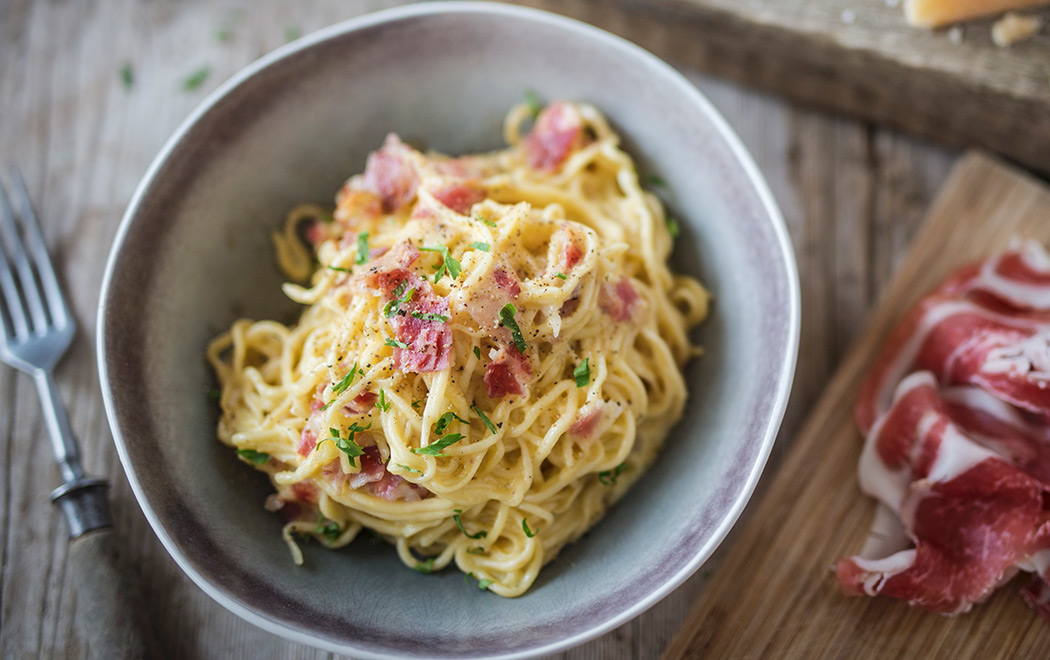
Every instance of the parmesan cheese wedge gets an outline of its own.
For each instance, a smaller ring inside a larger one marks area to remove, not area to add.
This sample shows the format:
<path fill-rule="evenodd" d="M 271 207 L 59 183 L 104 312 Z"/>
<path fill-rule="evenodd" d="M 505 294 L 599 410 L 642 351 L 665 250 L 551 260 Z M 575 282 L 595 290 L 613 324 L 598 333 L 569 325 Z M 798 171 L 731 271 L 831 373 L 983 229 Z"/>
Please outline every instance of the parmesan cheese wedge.
<path fill-rule="evenodd" d="M 1005 11 L 1049 4 L 1050 0 L 907 0 L 905 4 L 906 19 L 911 25 L 930 28 L 980 17 L 999 14 Z"/>

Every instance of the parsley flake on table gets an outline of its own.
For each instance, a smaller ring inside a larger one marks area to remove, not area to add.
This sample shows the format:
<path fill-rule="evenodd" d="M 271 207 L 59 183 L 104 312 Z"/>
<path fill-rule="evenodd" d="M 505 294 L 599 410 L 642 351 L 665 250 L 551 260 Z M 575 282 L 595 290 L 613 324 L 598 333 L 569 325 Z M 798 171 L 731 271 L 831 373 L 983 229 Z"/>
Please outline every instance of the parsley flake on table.
<path fill-rule="evenodd" d="M 515 319 L 516 309 L 512 303 L 507 303 L 500 311 L 501 324 L 509 329 L 514 343 L 520 353 L 524 354 L 526 350 L 527 346 L 521 331 Z"/>
<path fill-rule="evenodd" d="M 267 453 L 249 449 L 238 449 L 236 453 L 243 458 L 255 464 L 266 464 L 272 457 Z"/>
<path fill-rule="evenodd" d="M 121 81 L 123 86 L 126 90 L 132 89 L 134 85 L 134 72 L 131 63 L 124 63 L 119 72 Z"/>
<path fill-rule="evenodd" d="M 191 91 L 198 88 L 207 80 L 211 73 L 211 68 L 208 66 L 203 66 L 188 76 L 183 82 L 182 86 L 184 90 Z"/>

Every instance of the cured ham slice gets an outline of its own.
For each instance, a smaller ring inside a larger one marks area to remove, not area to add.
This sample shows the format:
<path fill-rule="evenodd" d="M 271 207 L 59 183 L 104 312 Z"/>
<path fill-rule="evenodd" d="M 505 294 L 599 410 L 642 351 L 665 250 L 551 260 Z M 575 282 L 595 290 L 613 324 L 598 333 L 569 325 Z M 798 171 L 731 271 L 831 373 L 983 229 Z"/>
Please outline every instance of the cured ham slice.
<path fill-rule="evenodd" d="M 431 191 L 432 196 L 440 203 L 459 214 L 465 215 L 469 213 L 473 205 L 484 200 L 486 195 L 484 190 L 478 186 L 469 183 L 457 182 L 443 185 Z"/>
<path fill-rule="evenodd" d="M 603 284 L 601 296 L 599 303 L 603 311 L 617 321 L 626 321 L 632 319 L 639 302 L 639 295 L 628 278 L 622 277 L 614 283 L 607 283 Z"/>
<path fill-rule="evenodd" d="M 835 571 L 845 594 L 888 595 L 939 613 L 964 613 L 1021 570 L 1033 573 L 1033 582 L 1021 593 L 1032 607 L 1050 622 L 1050 314 L 1050 258 L 1037 243 L 1018 244 L 987 262 L 962 269 L 936 291 L 920 301 L 890 338 L 861 389 L 855 412 L 866 439 L 859 466 L 860 489 L 879 500 L 883 508 L 876 520 L 882 542 L 869 542 L 859 556 L 839 560 Z M 898 521 L 898 529 L 887 534 L 887 511 Z"/>

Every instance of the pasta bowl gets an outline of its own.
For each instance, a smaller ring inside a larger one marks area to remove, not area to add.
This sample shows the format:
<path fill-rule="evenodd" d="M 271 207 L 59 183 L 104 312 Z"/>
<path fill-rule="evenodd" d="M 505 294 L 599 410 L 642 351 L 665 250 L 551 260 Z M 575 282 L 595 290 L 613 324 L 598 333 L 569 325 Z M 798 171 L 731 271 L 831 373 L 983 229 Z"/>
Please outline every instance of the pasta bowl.
<path fill-rule="evenodd" d="M 580 23 L 533 10 L 478 3 L 430 3 L 370 15 L 328 28 L 266 56 L 220 87 L 177 131 L 151 166 L 128 208 L 110 256 L 100 302 L 98 344 L 101 384 L 114 439 L 133 491 L 160 540 L 187 575 L 218 602 L 249 621 L 285 637 L 358 657 L 526 657 L 556 652 L 588 640 L 636 616 L 678 586 L 712 554 L 742 512 L 767 459 L 785 407 L 794 370 L 799 330 L 798 275 L 783 223 L 761 177 L 738 141 L 702 95 L 670 67 L 630 43 Z M 208 341 L 238 317 L 294 320 L 297 308 L 282 295 L 270 237 L 289 208 L 304 201 L 325 203 L 390 130 L 444 153 L 472 153 L 500 147 L 502 116 L 529 89 L 544 98 L 587 101 L 605 112 L 644 172 L 657 173 L 666 183 L 665 201 L 681 226 L 671 265 L 700 278 L 714 293 L 713 311 L 696 336 L 707 352 L 688 366 L 689 407 L 653 466 L 587 536 L 563 550 L 524 596 L 505 600 L 467 583 L 453 570 L 427 575 L 404 569 L 389 546 L 362 538 L 338 552 L 306 544 L 304 565 L 294 566 L 280 535 L 282 521 L 261 507 L 271 487 L 215 439 L 216 405 L 204 394 L 214 384 L 203 354 Z"/>

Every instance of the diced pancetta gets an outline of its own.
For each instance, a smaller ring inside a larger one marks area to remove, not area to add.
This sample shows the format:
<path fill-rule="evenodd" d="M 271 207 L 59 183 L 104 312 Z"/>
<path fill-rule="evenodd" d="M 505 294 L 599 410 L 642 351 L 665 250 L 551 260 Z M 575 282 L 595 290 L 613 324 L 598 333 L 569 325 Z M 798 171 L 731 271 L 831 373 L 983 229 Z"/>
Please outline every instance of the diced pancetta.
<path fill-rule="evenodd" d="M 528 383 L 532 375 L 532 366 L 528 356 L 518 352 L 517 347 L 504 345 L 500 347 L 495 357 L 486 367 L 484 379 L 488 395 L 493 398 L 501 398 L 508 395 L 524 395 L 527 391 Z"/>
<path fill-rule="evenodd" d="M 371 392 L 363 392 L 357 396 L 348 404 L 342 407 L 343 413 L 347 415 L 362 415 L 369 411 L 373 406 L 378 397 L 377 393 Z"/>
<path fill-rule="evenodd" d="M 520 281 L 512 269 L 504 264 L 500 264 L 477 285 L 471 288 L 462 299 L 465 308 L 477 324 L 483 328 L 494 329 L 498 327 L 500 322 L 500 310 L 508 303 L 512 302 L 521 292 Z"/>
<path fill-rule="evenodd" d="M 594 433 L 600 422 L 603 414 L 602 406 L 595 406 L 578 418 L 574 422 L 569 429 L 570 434 L 582 439 L 590 438 Z"/>
<path fill-rule="evenodd" d="M 382 147 L 369 155 L 360 184 L 365 190 L 375 193 L 382 201 L 383 210 L 387 212 L 396 211 L 414 199 L 419 181 L 419 175 L 413 158 L 414 150 L 404 144 L 396 134 L 391 133 L 387 137 Z"/>
<path fill-rule="evenodd" d="M 557 170 L 582 143 L 583 137 L 582 132 L 583 122 L 579 112 L 573 105 L 563 102 L 554 102 L 541 111 L 532 129 L 525 140 L 524 146 L 527 163 L 534 169 L 552 171 Z"/>
<path fill-rule="evenodd" d="M 432 196 L 440 203 L 459 214 L 467 215 L 474 204 L 481 202 L 485 199 L 485 191 L 477 185 L 466 182 L 446 183 L 430 192 Z"/>
<path fill-rule="evenodd" d="M 599 304 L 603 311 L 615 320 L 620 321 L 626 321 L 631 319 L 638 305 L 639 295 L 628 278 L 622 277 L 614 283 L 607 282 L 603 284 Z"/>

